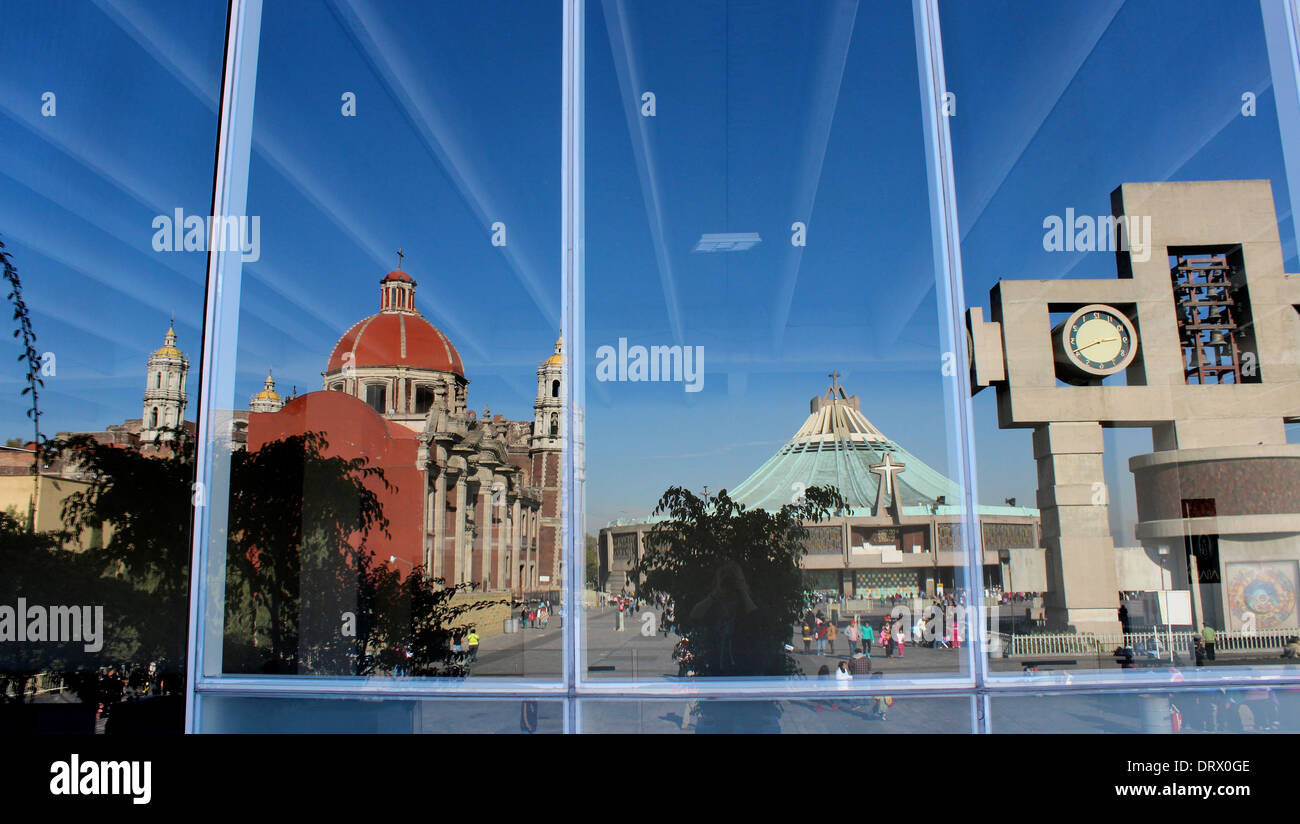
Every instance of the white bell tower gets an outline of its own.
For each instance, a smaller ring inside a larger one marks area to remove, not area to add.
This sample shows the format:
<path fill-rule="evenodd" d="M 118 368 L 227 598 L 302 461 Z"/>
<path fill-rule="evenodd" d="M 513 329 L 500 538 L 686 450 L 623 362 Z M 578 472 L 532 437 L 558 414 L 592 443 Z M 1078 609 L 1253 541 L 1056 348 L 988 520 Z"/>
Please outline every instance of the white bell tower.
<path fill-rule="evenodd" d="M 186 384 L 188 369 L 188 359 L 177 347 L 173 321 L 166 333 L 163 346 L 153 352 L 148 360 L 146 389 L 143 404 L 141 440 L 151 442 L 159 440 L 161 430 L 165 428 L 178 428 L 182 425 L 187 401 Z"/>
<path fill-rule="evenodd" d="M 555 344 L 554 353 L 539 365 L 537 372 L 538 378 L 538 394 L 534 405 L 535 415 L 533 434 L 530 446 L 534 449 L 560 449 L 562 444 L 561 428 L 563 419 L 562 378 L 563 367 L 562 354 L 563 339 L 558 339 Z"/>

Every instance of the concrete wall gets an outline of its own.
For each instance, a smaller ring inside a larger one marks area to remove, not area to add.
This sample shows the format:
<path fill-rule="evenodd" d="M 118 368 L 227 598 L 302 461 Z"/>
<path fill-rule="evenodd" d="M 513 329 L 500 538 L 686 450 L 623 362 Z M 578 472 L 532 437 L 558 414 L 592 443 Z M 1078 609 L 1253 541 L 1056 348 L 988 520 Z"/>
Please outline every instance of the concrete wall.
<path fill-rule="evenodd" d="M 1115 547 L 1115 570 L 1117 586 L 1120 591 L 1155 591 L 1170 588 L 1176 579 L 1161 566 L 1160 557 L 1155 548 L 1148 549 L 1140 547 Z M 1174 558 L 1172 554 L 1164 557 Z"/>
<path fill-rule="evenodd" d="M 37 532 L 53 532 L 63 529 L 62 506 L 67 497 L 88 487 L 86 482 L 42 475 L 38 495 L 35 528 Z M 0 511 L 9 511 L 26 524 L 35 487 L 34 480 L 30 474 L 15 475 L 0 475 Z M 88 548 L 92 542 L 92 535 L 86 529 L 81 536 L 80 548 Z M 105 530 L 100 539 L 105 541 L 111 533 Z"/>
<path fill-rule="evenodd" d="M 1009 556 L 1007 567 L 1010 578 L 1003 582 L 1005 590 L 1013 592 L 1047 592 L 1046 550 L 1042 548 L 1015 548 L 1006 550 Z"/>

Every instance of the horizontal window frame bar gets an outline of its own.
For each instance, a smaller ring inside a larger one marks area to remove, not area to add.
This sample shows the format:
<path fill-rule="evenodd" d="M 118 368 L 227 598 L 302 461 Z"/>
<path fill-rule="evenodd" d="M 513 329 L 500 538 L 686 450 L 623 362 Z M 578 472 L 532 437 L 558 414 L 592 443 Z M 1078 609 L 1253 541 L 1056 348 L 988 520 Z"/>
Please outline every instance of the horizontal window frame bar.
<path fill-rule="evenodd" d="M 199 695 L 261 695 L 281 697 L 305 697 L 324 695 L 364 698 L 616 698 L 620 699 L 735 698 L 778 700 L 804 697 L 857 696 L 888 694 L 966 696 L 1065 693 L 1105 693 L 1191 691 L 1210 689 L 1300 687 L 1300 667 L 1275 673 L 1265 668 L 1215 668 L 1228 671 L 1218 674 L 1203 670 L 1178 670 L 1179 680 L 1171 681 L 1168 674 L 1158 679 L 1092 671 L 1060 670 L 1061 675 L 1010 676 L 990 678 L 980 687 L 972 678 L 870 679 L 841 688 L 837 682 L 749 682 L 727 679 L 680 682 L 586 681 L 572 689 L 562 680 L 503 679 L 494 683 L 476 680 L 327 677 L 286 678 L 282 676 L 260 677 L 225 676 L 201 678 L 194 688 Z M 1068 684 L 1058 680 L 1068 675 Z"/>

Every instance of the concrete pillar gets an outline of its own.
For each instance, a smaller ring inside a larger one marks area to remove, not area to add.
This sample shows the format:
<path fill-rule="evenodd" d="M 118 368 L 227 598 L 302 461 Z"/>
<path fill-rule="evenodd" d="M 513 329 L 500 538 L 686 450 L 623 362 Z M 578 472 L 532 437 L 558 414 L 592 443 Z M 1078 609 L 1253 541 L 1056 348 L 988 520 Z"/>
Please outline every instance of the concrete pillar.
<path fill-rule="evenodd" d="M 525 588 L 525 576 L 519 572 L 520 564 L 524 565 L 523 572 L 526 572 L 526 558 L 523 550 L 521 514 L 521 503 L 519 498 L 515 496 L 511 509 L 511 544 L 514 549 L 511 567 L 512 586 L 516 586 L 521 593 Z"/>
<path fill-rule="evenodd" d="M 499 588 L 509 588 L 506 565 L 506 559 L 508 544 L 508 521 L 506 503 L 506 480 L 500 476 L 495 476 L 494 486 L 499 482 L 501 486 L 495 494 L 494 513 L 498 520 L 496 527 L 496 580 Z"/>
<path fill-rule="evenodd" d="M 465 583 L 468 579 L 465 526 L 467 499 L 466 482 L 463 474 L 457 474 L 455 485 L 456 507 L 454 537 L 454 555 L 455 561 L 452 580 L 456 583 Z"/>
<path fill-rule="evenodd" d="M 474 521 L 478 524 L 475 552 L 478 561 L 472 565 L 477 568 L 478 579 L 483 589 L 491 589 L 491 539 L 492 529 L 490 505 L 490 483 L 479 483 Z"/>
<path fill-rule="evenodd" d="M 444 577 L 445 524 L 446 516 L 446 473 L 439 468 L 434 483 L 434 497 L 432 509 L 434 545 L 434 549 L 430 574 L 436 578 Z"/>
<path fill-rule="evenodd" d="M 1119 633 L 1118 596 L 1114 565 L 1114 546 L 1108 518 L 1108 489 L 1104 475 L 1102 427 L 1096 421 L 1041 424 L 1034 429 L 1033 442 L 1038 471 L 1037 503 L 1041 513 L 1047 565 L 1048 591 L 1045 602 L 1049 623 L 1058 628 L 1069 627 L 1082 632 Z"/>
<path fill-rule="evenodd" d="M 536 590 L 539 583 L 537 579 L 536 554 L 534 546 L 534 540 L 537 518 L 536 508 L 529 506 L 525 517 L 526 529 L 524 536 L 524 542 L 527 559 L 528 585 L 530 590 Z"/>

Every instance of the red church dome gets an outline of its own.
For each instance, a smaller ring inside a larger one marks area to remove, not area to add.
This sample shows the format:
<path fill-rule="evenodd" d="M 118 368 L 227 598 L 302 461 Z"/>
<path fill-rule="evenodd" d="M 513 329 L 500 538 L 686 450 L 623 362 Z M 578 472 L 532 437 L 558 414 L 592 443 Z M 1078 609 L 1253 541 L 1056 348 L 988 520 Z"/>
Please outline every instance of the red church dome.
<path fill-rule="evenodd" d="M 352 353 L 351 365 L 356 368 L 405 366 L 409 368 L 450 372 L 464 378 L 464 369 L 459 353 L 448 338 L 414 309 L 413 297 L 416 283 L 407 273 L 395 269 L 381 280 L 381 311 L 358 322 L 340 338 L 329 358 L 327 372 L 340 371 L 344 366 L 345 353 Z"/>

